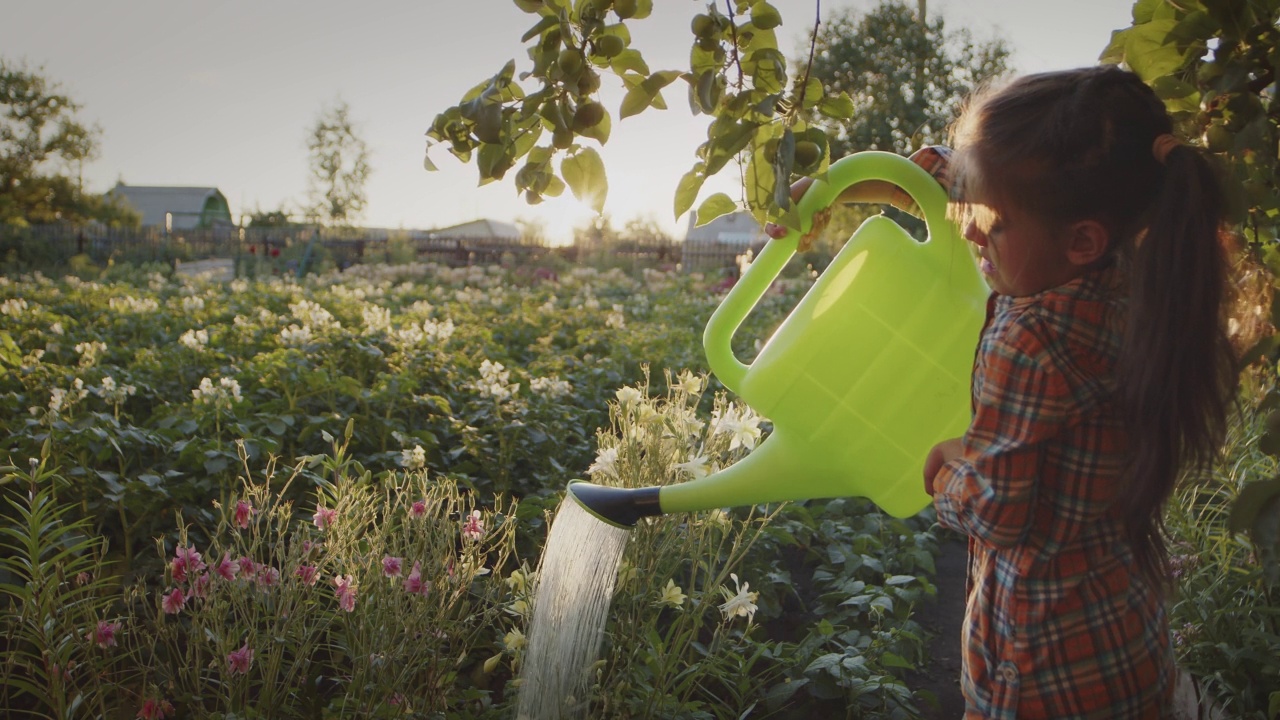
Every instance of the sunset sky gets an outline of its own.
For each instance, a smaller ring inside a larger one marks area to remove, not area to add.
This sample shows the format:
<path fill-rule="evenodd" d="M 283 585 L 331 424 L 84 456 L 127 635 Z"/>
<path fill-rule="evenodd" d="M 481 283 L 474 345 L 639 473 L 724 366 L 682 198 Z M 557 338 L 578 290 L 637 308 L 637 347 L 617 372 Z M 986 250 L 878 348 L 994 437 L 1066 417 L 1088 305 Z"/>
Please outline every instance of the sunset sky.
<path fill-rule="evenodd" d="M 514 58 L 521 70 L 531 66 L 519 37 L 536 21 L 508 0 L 373 0 L 361 4 L 328 0 L 237 0 L 197 3 L 154 0 L 7 0 L 0 30 L 0 57 L 40 69 L 82 106 L 81 119 L 102 128 L 100 156 L 84 168 L 85 188 L 101 193 L 121 180 L 131 184 L 216 186 L 227 196 L 233 215 L 303 203 L 307 187 L 306 133 L 322 109 L 339 98 L 346 101 L 373 155 L 364 225 L 432 229 L 484 217 L 506 220 L 540 218 L 555 240 L 566 241 L 591 212 L 569 195 L 532 208 L 518 198 L 510 180 L 478 188 L 476 168 L 462 165 L 439 147 L 432 154 L 441 172 L 427 174 L 422 164 L 426 130 L 436 113 L 457 102 L 464 92 Z M 1000 34 L 1013 47 L 1015 69 L 1028 72 L 1093 64 L 1113 31 L 1130 24 L 1129 0 L 929 0 L 928 13 L 942 15 L 950 27 L 967 27 L 981 40 Z M 670 110 L 647 112 L 614 125 L 612 139 L 601 151 L 609 173 L 610 193 L 606 211 L 617 226 L 636 216 L 649 216 L 679 238 L 687 221 L 671 217 L 674 188 L 704 138 L 706 120 L 690 114 L 682 81 L 665 91 Z M 696 0 L 658 0 L 652 17 L 631 23 L 634 42 L 654 70 L 686 67 L 690 18 L 707 4 Z M 786 23 L 778 30 L 785 53 L 793 57 L 814 20 L 815 0 L 774 0 Z M 821 11 L 873 7 L 871 0 L 824 0 Z M 620 82 L 606 78 L 604 100 L 613 111 L 621 97 Z M 721 189 L 737 197 L 736 181 L 726 173 L 721 181 L 706 184 L 704 195 Z"/>

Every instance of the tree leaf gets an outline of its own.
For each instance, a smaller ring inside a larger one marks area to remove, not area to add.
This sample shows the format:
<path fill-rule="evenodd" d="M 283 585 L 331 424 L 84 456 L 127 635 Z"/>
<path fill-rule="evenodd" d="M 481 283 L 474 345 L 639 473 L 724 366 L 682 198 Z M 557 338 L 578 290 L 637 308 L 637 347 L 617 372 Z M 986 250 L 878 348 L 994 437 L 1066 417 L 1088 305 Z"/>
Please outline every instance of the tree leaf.
<path fill-rule="evenodd" d="M 604 165 L 598 153 L 593 148 L 583 148 L 573 155 L 565 158 L 561 164 L 561 175 L 577 199 L 593 208 L 597 214 L 602 214 L 608 188 Z"/>
<path fill-rule="evenodd" d="M 649 107 L 654 97 L 642 86 L 639 85 L 628 90 L 619 108 L 619 118 L 622 119 L 639 114 Z"/>
<path fill-rule="evenodd" d="M 851 118 L 856 110 L 852 99 L 847 92 L 842 92 L 836 96 L 825 96 L 818 104 L 817 109 L 823 116 L 834 119 L 844 119 Z"/>
<path fill-rule="evenodd" d="M 1149 83 L 1160 77 L 1170 74 L 1178 70 L 1185 64 L 1186 54 L 1174 43 L 1169 43 L 1169 35 L 1176 27 L 1177 21 L 1173 19 L 1154 20 L 1130 29 L 1127 33 L 1124 50 L 1124 62 L 1145 81 Z"/>
<path fill-rule="evenodd" d="M 678 219 L 691 208 L 706 178 L 705 174 L 702 170 L 701 163 L 683 176 L 678 184 L 674 201 L 674 218 Z"/>
<path fill-rule="evenodd" d="M 716 193 L 704 200 L 697 210 L 695 225 L 699 227 L 707 224 L 718 217 L 734 212 L 738 209 L 737 203 L 725 193 Z"/>

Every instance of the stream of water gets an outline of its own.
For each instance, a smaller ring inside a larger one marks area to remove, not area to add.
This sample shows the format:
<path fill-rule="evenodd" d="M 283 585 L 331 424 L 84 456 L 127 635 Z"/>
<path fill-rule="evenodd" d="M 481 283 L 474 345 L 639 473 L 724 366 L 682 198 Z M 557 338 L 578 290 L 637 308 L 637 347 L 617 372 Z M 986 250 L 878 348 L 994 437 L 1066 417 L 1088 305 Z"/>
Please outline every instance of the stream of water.
<path fill-rule="evenodd" d="M 599 654 L 618 570 L 630 531 L 610 525 L 595 518 L 567 495 L 557 510 L 540 563 L 526 653 L 520 671 L 521 682 L 517 712 L 517 720 L 558 720 L 583 717 L 587 708 L 587 692 L 593 679 L 588 672 Z"/>

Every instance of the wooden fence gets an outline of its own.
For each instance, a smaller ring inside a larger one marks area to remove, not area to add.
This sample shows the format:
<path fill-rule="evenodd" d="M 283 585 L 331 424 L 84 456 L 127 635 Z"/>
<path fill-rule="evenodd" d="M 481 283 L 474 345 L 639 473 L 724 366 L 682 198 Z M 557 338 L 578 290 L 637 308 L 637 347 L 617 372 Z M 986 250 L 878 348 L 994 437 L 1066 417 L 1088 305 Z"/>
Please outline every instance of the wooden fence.
<path fill-rule="evenodd" d="M 296 271 L 326 265 L 342 269 L 356 264 L 377 262 L 432 261 L 451 266 L 499 263 L 528 264 L 551 254 L 571 263 L 631 267 L 664 267 L 705 272 L 736 267 L 737 257 L 746 250 L 742 246 L 719 243 L 681 243 L 659 238 L 652 240 L 616 240 L 605 243 L 552 248 L 544 244 L 484 236 L 446 237 L 427 231 L 338 230 L 310 228 L 242 228 L 227 226 L 209 229 L 166 232 L 158 228 L 124 229 L 46 225 L 20 229 L 0 227 L 0 272 L 69 267 L 73 256 L 85 256 L 99 267 L 111 262 L 178 264 L 215 258 L 231 258 L 235 263 L 268 261 L 280 271 Z"/>

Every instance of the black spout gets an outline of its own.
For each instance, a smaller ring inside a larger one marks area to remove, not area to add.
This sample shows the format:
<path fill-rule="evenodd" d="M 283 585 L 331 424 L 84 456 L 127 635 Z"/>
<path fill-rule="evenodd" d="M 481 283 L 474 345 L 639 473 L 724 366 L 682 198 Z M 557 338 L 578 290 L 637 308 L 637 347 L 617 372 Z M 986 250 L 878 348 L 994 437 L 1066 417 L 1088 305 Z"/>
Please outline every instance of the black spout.
<path fill-rule="evenodd" d="M 582 507 L 599 519 L 619 527 L 628 528 L 634 526 L 641 517 L 661 515 L 659 496 L 660 487 L 630 488 L 621 488 L 601 486 L 578 480 L 569 482 L 568 492 Z"/>

